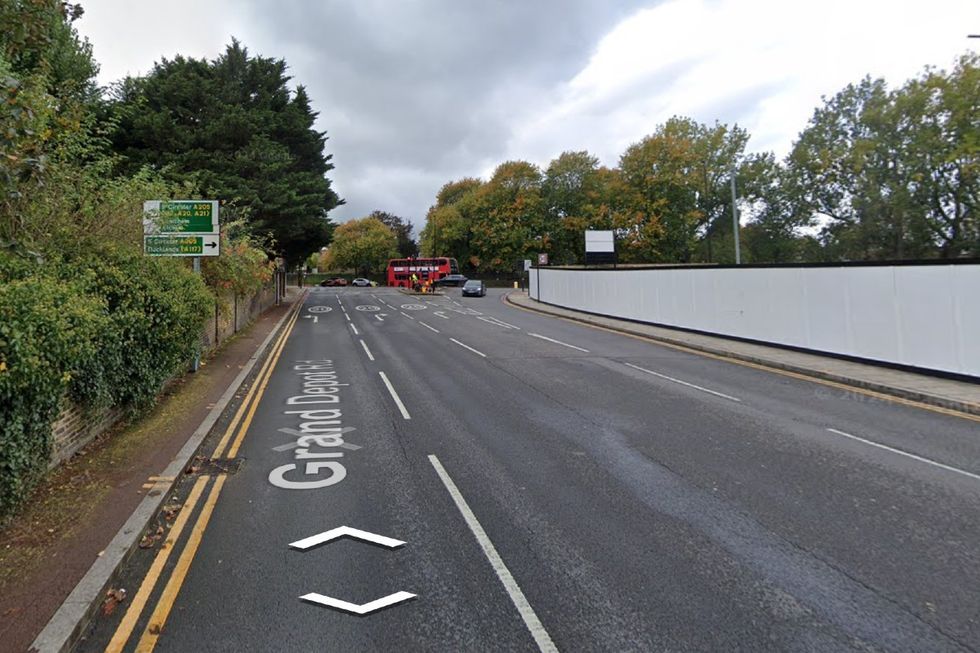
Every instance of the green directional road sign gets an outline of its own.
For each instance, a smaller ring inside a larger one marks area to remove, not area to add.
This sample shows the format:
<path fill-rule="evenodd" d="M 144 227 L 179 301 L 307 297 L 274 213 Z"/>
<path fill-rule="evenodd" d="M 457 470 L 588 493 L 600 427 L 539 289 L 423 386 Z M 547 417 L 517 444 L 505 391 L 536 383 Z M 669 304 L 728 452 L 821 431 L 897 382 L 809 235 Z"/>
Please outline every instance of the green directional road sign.
<path fill-rule="evenodd" d="M 143 212 L 144 235 L 171 234 L 217 234 L 219 230 L 218 215 L 218 202 L 213 200 L 174 200 L 168 201 L 153 200 L 144 202 Z"/>
<path fill-rule="evenodd" d="M 144 254 L 151 256 L 218 256 L 220 248 L 218 234 L 202 236 L 156 235 L 144 236 Z"/>

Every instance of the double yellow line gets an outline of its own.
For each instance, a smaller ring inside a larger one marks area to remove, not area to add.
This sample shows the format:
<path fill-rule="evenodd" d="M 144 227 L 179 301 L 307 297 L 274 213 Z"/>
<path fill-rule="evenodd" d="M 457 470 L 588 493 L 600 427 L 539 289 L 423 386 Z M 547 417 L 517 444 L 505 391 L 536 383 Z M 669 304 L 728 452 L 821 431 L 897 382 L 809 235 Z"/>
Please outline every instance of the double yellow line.
<path fill-rule="evenodd" d="M 109 653 L 120 653 L 129 640 L 142 613 L 162 574 L 169 557 L 193 513 L 211 477 L 203 474 L 196 480 L 173 525 L 159 549 L 138 590 L 105 650 Z M 227 476 L 217 475 L 197 520 L 191 527 L 187 542 L 159 599 L 135 649 L 139 653 L 150 653 L 155 646 L 198 549 Z M 303 303 L 301 299 L 297 304 L 245 398 L 214 451 L 212 458 L 220 458 L 231 440 L 231 446 L 227 452 L 227 459 L 235 457 L 253 418 L 269 380 L 302 308 Z"/>

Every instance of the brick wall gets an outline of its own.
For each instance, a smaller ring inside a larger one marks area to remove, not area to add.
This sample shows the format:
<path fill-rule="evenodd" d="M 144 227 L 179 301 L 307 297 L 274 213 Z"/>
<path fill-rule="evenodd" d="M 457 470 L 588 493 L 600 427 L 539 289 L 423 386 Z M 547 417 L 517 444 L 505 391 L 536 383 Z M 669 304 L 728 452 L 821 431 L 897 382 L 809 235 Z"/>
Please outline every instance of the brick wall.
<path fill-rule="evenodd" d="M 93 439 L 116 424 L 125 412 L 123 408 L 116 407 L 99 411 L 90 411 L 67 400 L 52 428 L 52 452 L 49 467 L 54 467 L 69 458 Z M 228 338 L 244 328 L 275 303 L 275 287 L 271 285 L 250 296 L 236 298 L 231 294 L 223 298 L 227 308 L 206 322 L 201 337 L 202 352 L 206 353 L 215 349 Z"/>

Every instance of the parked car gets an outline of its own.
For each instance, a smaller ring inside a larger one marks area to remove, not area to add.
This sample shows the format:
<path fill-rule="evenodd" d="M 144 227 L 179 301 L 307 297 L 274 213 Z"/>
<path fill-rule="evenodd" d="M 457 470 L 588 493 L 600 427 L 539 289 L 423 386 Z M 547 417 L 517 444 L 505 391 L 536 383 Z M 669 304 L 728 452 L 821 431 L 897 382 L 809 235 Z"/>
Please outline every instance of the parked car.
<path fill-rule="evenodd" d="M 459 287 L 464 285 L 467 281 L 467 277 L 460 274 L 451 274 L 442 277 L 433 282 L 432 286 L 441 287 Z"/>
<path fill-rule="evenodd" d="M 331 287 L 340 286 L 348 286 L 348 281 L 344 278 L 334 278 L 325 280 L 320 283 L 321 286 Z"/>
<path fill-rule="evenodd" d="M 486 286 L 482 280 L 467 280 L 462 288 L 462 296 L 479 296 L 481 297 L 486 295 Z"/>
<path fill-rule="evenodd" d="M 355 278 L 351 283 L 352 286 L 363 287 L 369 287 L 372 285 L 370 280 L 363 278 Z"/>

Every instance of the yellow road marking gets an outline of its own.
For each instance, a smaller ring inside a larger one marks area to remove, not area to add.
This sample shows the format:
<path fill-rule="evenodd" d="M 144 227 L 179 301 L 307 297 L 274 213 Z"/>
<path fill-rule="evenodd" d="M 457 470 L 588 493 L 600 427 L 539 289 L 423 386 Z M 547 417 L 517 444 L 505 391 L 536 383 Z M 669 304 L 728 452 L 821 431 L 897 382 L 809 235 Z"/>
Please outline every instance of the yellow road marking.
<path fill-rule="evenodd" d="M 150 567 L 130 605 L 106 648 L 106 653 L 116 653 L 122 650 L 129 638 L 149 597 L 155 586 L 166 562 L 187 521 L 190 517 L 203 490 L 209 479 L 209 476 L 200 476 L 197 480 L 187 498 L 165 540 L 161 545 Z"/>
<path fill-rule="evenodd" d="M 161 595 L 160 599 L 136 648 L 136 653 L 151 653 L 166 622 L 201 541 L 226 477 L 222 474 L 217 477 L 199 516 L 192 529 L 186 545 L 179 558 L 172 574 Z"/>
<path fill-rule="evenodd" d="M 243 440 L 248 430 L 263 395 L 287 340 L 297 320 L 298 312 L 287 327 L 284 333 L 284 337 L 282 343 L 274 354 L 269 371 L 262 381 L 259 387 L 256 395 L 240 427 L 237 435 L 228 451 L 227 458 L 235 458 Z"/>
<path fill-rule="evenodd" d="M 212 458 L 220 458 L 240 421 L 245 413 L 255 393 L 267 371 L 271 374 L 270 367 L 275 353 L 283 344 L 288 333 L 289 327 L 298 315 L 302 307 L 301 301 L 297 309 L 278 338 L 269 356 L 266 360 L 245 398 L 212 454 Z"/>
<path fill-rule="evenodd" d="M 980 416 L 883 393 L 855 386 L 751 362 L 703 351 L 682 345 L 658 340 L 654 338 L 602 326 L 517 305 L 508 300 L 507 304 L 517 309 L 538 314 L 548 315 L 574 324 L 629 337 L 649 343 L 717 360 L 826 386 L 837 388 L 894 403 L 973 421 L 980 422 Z"/>

